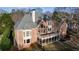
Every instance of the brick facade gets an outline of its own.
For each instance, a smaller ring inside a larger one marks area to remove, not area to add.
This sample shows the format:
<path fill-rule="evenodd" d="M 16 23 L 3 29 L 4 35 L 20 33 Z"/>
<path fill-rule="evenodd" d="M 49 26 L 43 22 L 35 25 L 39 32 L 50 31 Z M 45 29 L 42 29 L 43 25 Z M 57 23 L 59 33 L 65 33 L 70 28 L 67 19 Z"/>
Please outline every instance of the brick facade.
<path fill-rule="evenodd" d="M 30 43 L 24 43 L 23 35 L 24 35 L 22 30 L 16 30 L 15 32 L 15 36 L 16 42 L 18 46 L 18 48 L 19 50 L 25 48 L 30 47 L 31 44 L 37 42 L 37 28 L 33 28 L 31 32 L 32 39 L 31 37 L 30 41 L 31 39 Z"/>

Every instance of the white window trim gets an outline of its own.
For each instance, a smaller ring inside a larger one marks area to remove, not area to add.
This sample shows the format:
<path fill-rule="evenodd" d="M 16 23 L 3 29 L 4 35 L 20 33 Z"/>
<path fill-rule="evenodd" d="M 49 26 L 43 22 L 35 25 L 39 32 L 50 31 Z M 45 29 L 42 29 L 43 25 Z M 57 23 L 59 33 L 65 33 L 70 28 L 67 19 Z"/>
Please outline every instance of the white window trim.
<path fill-rule="evenodd" d="M 48 30 L 48 34 L 49 33 L 53 30 L 52 29 L 52 25 L 48 25 L 48 29 L 50 29 L 51 29 L 50 31 Z"/>
<path fill-rule="evenodd" d="M 24 34 L 25 31 L 25 38 L 24 36 L 23 34 L 23 38 L 24 40 L 31 39 L 32 38 L 31 34 L 32 30 L 28 29 L 26 30 L 22 30 Z M 30 36 L 26 36 L 26 32 L 29 31 L 30 32 Z"/>

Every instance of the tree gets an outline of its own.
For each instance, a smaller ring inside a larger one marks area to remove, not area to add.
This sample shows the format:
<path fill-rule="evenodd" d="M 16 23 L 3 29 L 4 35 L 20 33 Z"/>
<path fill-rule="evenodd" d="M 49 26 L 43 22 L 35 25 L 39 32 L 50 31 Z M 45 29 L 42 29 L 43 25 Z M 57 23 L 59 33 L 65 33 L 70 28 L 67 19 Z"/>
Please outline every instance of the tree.
<path fill-rule="evenodd" d="M 10 49 L 12 45 L 9 37 L 10 34 L 9 30 L 10 32 L 10 28 L 7 28 L 3 34 L 3 36 L 1 40 L 0 47 L 1 50 L 9 50 Z"/>
<path fill-rule="evenodd" d="M 10 15 L 11 14 L 3 14 L 1 18 L 3 24 L 5 24 L 6 28 L 8 26 L 13 27 L 13 24 L 12 19 Z"/>
<path fill-rule="evenodd" d="M 11 48 L 12 44 L 11 40 L 13 40 L 12 36 L 13 37 L 12 35 L 13 31 L 13 24 L 12 20 L 10 16 L 10 14 L 3 14 L 0 21 L 2 22 L 0 23 L 1 25 L 0 29 L 1 27 L 3 30 L 2 34 L 3 36 L 0 43 L 0 49 L 3 50 L 9 50 Z M 3 27 L 3 25 L 4 25 L 4 26 Z"/>
<path fill-rule="evenodd" d="M 59 13 L 55 11 L 53 14 L 53 19 L 54 19 L 58 22 L 62 21 L 61 20 L 61 16 L 60 13 Z"/>

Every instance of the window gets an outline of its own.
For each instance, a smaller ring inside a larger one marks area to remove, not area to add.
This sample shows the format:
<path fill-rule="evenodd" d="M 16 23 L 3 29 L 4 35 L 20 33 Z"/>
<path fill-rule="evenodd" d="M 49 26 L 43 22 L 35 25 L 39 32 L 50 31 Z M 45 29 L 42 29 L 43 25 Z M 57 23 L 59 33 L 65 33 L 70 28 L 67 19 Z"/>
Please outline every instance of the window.
<path fill-rule="evenodd" d="M 37 39 L 38 43 L 40 40 L 38 37 Z"/>
<path fill-rule="evenodd" d="M 49 38 L 49 42 L 51 42 L 51 38 Z"/>
<path fill-rule="evenodd" d="M 48 39 L 46 39 L 46 43 L 48 43 Z"/>
<path fill-rule="evenodd" d="M 43 43 L 45 43 L 45 40 L 43 40 Z"/>
<path fill-rule="evenodd" d="M 59 38 L 59 37 L 58 35 L 56 40 L 60 39 Z"/>
<path fill-rule="evenodd" d="M 24 43 L 30 43 L 30 39 L 28 39 L 26 40 L 25 38 Z"/>
<path fill-rule="evenodd" d="M 26 36 L 30 36 L 30 32 L 28 30 L 26 33 Z"/>
<path fill-rule="evenodd" d="M 48 28 L 48 31 L 51 31 L 51 28 Z"/>
<path fill-rule="evenodd" d="M 44 27 L 42 23 L 41 26 L 42 29 Z"/>
<path fill-rule="evenodd" d="M 54 38 L 55 38 L 55 42 L 57 38 L 56 39 L 56 35 Z"/>
<path fill-rule="evenodd" d="M 55 41 L 55 37 L 52 37 L 52 41 Z"/>
<path fill-rule="evenodd" d="M 49 20 L 48 25 L 51 25 L 51 22 Z"/>
<path fill-rule="evenodd" d="M 27 39 L 27 43 L 30 43 L 30 39 Z"/>
<path fill-rule="evenodd" d="M 45 26 L 44 27 L 45 29 Z"/>
<path fill-rule="evenodd" d="M 40 40 L 40 44 L 42 44 L 41 38 Z"/>
<path fill-rule="evenodd" d="M 24 37 L 30 36 L 31 32 L 29 31 L 24 31 L 23 34 Z"/>

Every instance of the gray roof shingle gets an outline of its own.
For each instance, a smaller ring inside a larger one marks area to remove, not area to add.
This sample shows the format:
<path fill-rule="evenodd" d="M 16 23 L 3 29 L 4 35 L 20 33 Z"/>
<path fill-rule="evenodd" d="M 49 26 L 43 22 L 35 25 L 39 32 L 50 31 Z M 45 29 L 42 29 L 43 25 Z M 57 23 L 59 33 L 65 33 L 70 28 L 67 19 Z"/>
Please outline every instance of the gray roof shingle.
<path fill-rule="evenodd" d="M 29 12 L 29 14 L 26 14 L 22 19 L 18 25 L 15 29 L 31 29 L 36 27 L 36 22 L 35 24 L 32 20 L 32 16 Z"/>

